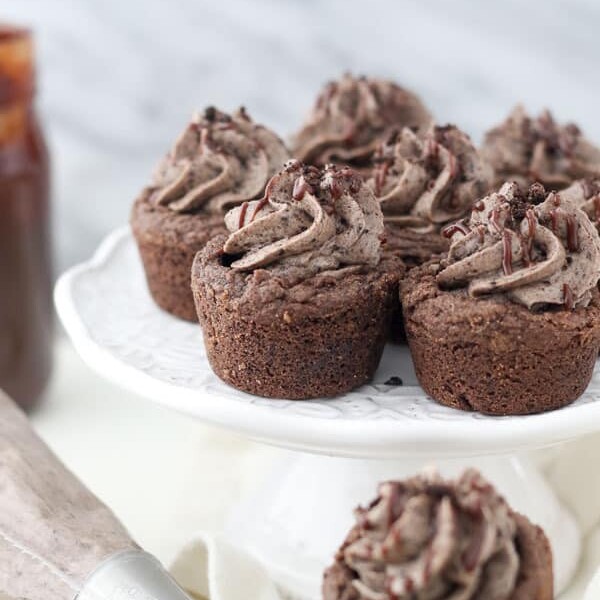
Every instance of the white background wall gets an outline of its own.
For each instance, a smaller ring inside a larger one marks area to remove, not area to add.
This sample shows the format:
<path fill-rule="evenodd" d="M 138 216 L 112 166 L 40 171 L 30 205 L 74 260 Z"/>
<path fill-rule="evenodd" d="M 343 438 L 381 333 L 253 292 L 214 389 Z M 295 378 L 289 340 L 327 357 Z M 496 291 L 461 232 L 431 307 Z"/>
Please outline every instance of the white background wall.
<path fill-rule="evenodd" d="M 127 220 L 130 203 L 155 164 L 194 109 L 212 103 L 230 110 L 243 102 L 254 117 L 287 134 L 298 125 L 322 82 L 346 70 L 389 76 L 420 93 L 440 122 L 455 122 L 479 140 L 483 131 L 502 117 L 517 100 L 534 110 L 549 105 L 560 118 L 576 120 L 592 138 L 600 139 L 600 3 L 593 0 L 470 1 L 466 0 L 399 1 L 395 0 L 151 0 L 4 0 L 0 9 L 2 17 L 32 25 L 37 30 L 41 82 L 40 101 L 54 155 L 57 269 L 87 257 L 106 232 Z"/>

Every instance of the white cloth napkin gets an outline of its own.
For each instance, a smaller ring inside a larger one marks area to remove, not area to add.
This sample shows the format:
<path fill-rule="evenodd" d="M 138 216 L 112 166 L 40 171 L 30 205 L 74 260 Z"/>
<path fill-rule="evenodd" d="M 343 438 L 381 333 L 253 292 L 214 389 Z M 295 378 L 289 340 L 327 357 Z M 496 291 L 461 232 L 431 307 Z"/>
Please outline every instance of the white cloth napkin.
<path fill-rule="evenodd" d="M 179 555 L 172 567 L 171 572 L 183 588 L 197 597 L 213 600 L 278 600 L 282 598 L 263 567 L 245 552 L 233 546 L 223 536 L 199 534 Z"/>
<path fill-rule="evenodd" d="M 556 453 L 545 469 L 546 476 L 559 497 L 572 511 L 579 523 L 584 536 L 582 557 L 576 577 L 567 590 L 561 595 L 560 600 L 600 600 L 600 475 L 598 469 L 598 457 L 600 457 L 600 435 L 596 434 L 568 444 L 561 448 L 560 452 Z"/>
<path fill-rule="evenodd" d="M 600 600 L 600 477 L 597 470 L 597 459 L 600 455 L 600 436 L 596 435 L 564 446 L 559 453 L 547 452 L 539 453 L 537 457 L 549 481 L 559 496 L 573 512 L 581 527 L 584 535 L 584 551 L 577 575 L 567 591 L 560 596 L 560 600 Z M 172 573 L 184 587 L 198 597 L 213 600 L 280 600 L 284 598 L 274 585 L 265 569 L 243 550 L 234 547 L 221 535 L 198 534 L 179 555 L 172 566 Z"/>

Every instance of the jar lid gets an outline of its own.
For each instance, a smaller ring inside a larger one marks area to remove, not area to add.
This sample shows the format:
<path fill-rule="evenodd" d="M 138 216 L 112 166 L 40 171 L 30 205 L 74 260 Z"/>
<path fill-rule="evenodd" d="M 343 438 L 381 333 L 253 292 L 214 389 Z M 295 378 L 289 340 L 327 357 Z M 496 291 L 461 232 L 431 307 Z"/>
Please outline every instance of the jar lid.
<path fill-rule="evenodd" d="M 0 106 L 11 104 L 17 101 L 30 98 L 34 91 L 34 60 L 33 37 L 30 30 L 8 24 L 0 23 Z"/>

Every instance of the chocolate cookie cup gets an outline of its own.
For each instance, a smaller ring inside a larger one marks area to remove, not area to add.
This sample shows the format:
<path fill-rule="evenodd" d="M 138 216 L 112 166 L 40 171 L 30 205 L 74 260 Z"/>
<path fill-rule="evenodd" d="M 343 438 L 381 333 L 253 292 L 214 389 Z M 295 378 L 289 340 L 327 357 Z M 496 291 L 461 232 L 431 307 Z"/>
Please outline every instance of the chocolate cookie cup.
<path fill-rule="evenodd" d="M 231 235 L 215 238 L 196 257 L 192 271 L 192 287 L 210 365 L 220 378 L 237 388 L 260 396 L 290 399 L 305 399 L 337 395 L 362 385 L 371 379 L 379 363 L 393 313 L 397 308 L 398 280 L 403 271 L 402 263 L 393 257 L 382 259 L 381 244 L 383 221 L 378 202 L 359 176 L 349 168 L 326 167 L 323 171 L 292 160 L 268 185 L 264 199 L 246 203 L 226 214 L 226 223 Z"/>
<path fill-rule="evenodd" d="M 320 166 L 333 163 L 350 165 L 365 175 L 371 167 L 370 161 L 376 148 L 389 134 L 391 129 L 408 127 L 414 130 L 424 131 L 432 122 L 432 117 L 418 97 L 411 92 L 390 81 L 346 74 L 338 80 L 327 83 L 319 95 L 311 113 L 292 141 L 292 154 L 301 161 Z"/>
<path fill-rule="evenodd" d="M 252 122 L 243 108 L 231 116 L 210 107 L 200 116 L 195 117 L 160 164 L 149 187 L 145 188 L 135 202 L 131 213 L 130 222 L 142 259 L 150 292 L 157 304 L 166 311 L 183 319 L 193 321 L 197 320 L 190 284 L 190 273 L 194 256 L 215 235 L 226 232 L 224 215 L 231 207 L 262 195 L 267 182 L 289 157 L 283 142 L 267 128 Z"/>
<path fill-rule="evenodd" d="M 402 258 L 409 267 L 423 263 L 433 256 L 448 251 L 449 239 L 440 233 L 443 227 L 468 213 L 473 203 L 489 191 L 494 181 L 493 169 L 481 156 L 467 135 L 453 125 L 442 126 L 432 126 L 421 139 L 410 129 L 394 130 L 385 142 L 379 146 L 373 158 L 374 166 L 368 183 L 381 203 L 386 229 L 387 249 Z"/>
<path fill-rule="evenodd" d="M 335 563 L 325 571 L 323 583 L 323 600 L 413 600 L 419 598 L 434 600 L 553 600 L 553 564 L 551 548 L 544 532 L 525 517 L 513 511 L 490 483 L 475 470 L 469 469 L 455 480 L 445 480 L 435 473 L 424 473 L 404 481 L 381 483 L 378 495 L 367 507 L 356 509 L 356 523 L 335 556 Z"/>
<path fill-rule="evenodd" d="M 495 168 L 497 188 L 507 181 L 515 181 L 524 187 L 539 181 L 549 190 L 560 190 L 568 186 L 575 180 L 588 177 L 600 177 L 600 148 L 585 138 L 575 123 L 558 124 L 547 109 L 536 118 L 529 116 L 520 104 L 513 110 L 505 121 L 487 132 L 481 150 L 483 156 Z"/>
<path fill-rule="evenodd" d="M 600 346 L 600 305 L 596 288 L 600 273 L 600 238 L 594 226 L 583 212 L 557 192 L 548 194 L 540 184 L 533 185 L 526 194 L 513 182 L 475 204 L 471 217 L 453 226 L 452 244 L 447 257 L 441 263 L 434 261 L 411 271 L 401 285 L 405 328 L 418 379 L 426 392 L 435 400 L 448 406 L 496 415 L 530 414 L 559 408 L 577 400 L 589 383 Z"/>

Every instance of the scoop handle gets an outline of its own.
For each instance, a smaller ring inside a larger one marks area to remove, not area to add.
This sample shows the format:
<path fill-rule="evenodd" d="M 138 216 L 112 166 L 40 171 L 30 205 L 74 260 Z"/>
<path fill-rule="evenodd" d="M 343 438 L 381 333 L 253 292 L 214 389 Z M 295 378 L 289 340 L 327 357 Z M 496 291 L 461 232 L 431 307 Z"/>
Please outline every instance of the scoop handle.
<path fill-rule="evenodd" d="M 100 564 L 88 578 L 75 600 L 190 600 L 189 596 L 179 587 L 157 559 L 148 553 L 137 550 L 130 550 L 115 554 Z"/>

